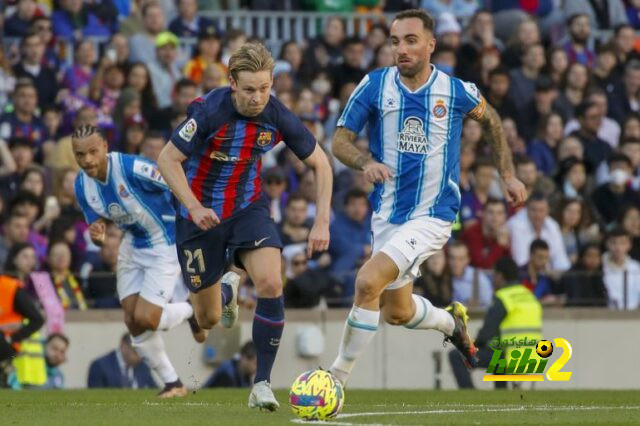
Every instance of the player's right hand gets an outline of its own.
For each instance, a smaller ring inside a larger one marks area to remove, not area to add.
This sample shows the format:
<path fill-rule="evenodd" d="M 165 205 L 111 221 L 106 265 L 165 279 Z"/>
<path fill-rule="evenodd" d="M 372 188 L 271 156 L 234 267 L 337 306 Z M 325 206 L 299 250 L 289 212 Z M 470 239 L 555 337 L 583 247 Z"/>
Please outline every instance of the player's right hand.
<path fill-rule="evenodd" d="M 363 172 L 367 180 L 372 183 L 381 183 L 391 178 L 391 173 L 387 166 L 381 163 L 372 160 L 365 164 L 363 168 Z"/>
<path fill-rule="evenodd" d="M 89 227 L 89 232 L 91 240 L 98 245 L 103 242 L 106 234 L 106 226 L 104 222 L 100 220 L 92 223 Z"/>
<path fill-rule="evenodd" d="M 196 226 L 202 230 L 208 230 L 212 228 L 220 223 L 220 221 L 216 214 L 212 209 L 200 205 L 188 210 L 193 222 Z"/>

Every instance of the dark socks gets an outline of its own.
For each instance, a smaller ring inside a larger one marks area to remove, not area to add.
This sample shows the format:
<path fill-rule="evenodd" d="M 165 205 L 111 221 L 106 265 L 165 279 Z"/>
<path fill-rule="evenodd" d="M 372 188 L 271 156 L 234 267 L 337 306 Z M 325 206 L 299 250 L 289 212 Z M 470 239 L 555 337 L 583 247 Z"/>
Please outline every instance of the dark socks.
<path fill-rule="evenodd" d="M 257 371 L 254 382 L 255 383 L 266 380 L 270 382 L 270 375 L 278 349 L 284 325 L 284 311 L 283 296 L 275 298 L 258 298 L 253 325 L 253 341 L 256 348 L 257 356 Z"/>

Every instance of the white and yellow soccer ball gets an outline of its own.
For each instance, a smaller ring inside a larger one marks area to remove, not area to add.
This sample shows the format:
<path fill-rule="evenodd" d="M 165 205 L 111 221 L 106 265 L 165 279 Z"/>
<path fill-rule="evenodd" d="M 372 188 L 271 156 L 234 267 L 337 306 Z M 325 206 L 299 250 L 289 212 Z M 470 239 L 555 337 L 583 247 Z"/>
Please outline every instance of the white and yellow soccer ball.
<path fill-rule="evenodd" d="M 326 420 L 336 417 L 340 412 L 344 403 L 344 391 L 341 382 L 328 372 L 320 369 L 308 371 L 302 374 L 296 379 L 291 387 L 289 395 L 289 400 L 293 413 L 303 420 Z"/>

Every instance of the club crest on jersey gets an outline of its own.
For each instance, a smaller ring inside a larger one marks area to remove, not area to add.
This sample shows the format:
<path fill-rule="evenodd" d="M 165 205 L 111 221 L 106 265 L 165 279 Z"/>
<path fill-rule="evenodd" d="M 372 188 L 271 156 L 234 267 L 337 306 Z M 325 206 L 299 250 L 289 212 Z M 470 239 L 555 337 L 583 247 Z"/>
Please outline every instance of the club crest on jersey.
<path fill-rule="evenodd" d="M 272 137 L 272 132 L 270 131 L 260 131 L 259 135 L 257 139 L 257 144 L 260 146 L 264 146 L 268 145 L 271 141 Z"/>
<path fill-rule="evenodd" d="M 443 100 L 442 99 L 438 99 L 432 110 L 433 116 L 437 119 L 441 119 L 445 117 L 447 113 L 447 108 Z"/>
<path fill-rule="evenodd" d="M 424 129 L 422 119 L 415 117 L 409 117 L 405 119 L 402 131 L 398 132 L 398 150 L 401 152 L 406 152 L 427 155 L 428 143 Z"/>
<path fill-rule="evenodd" d="M 124 185 L 120 184 L 118 188 L 118 192 L 120 196 L 124 199 L 124 198 L 128 198 L 130 195 L 130 194 L 126 189 Z"/>
<path fill-rule="evenodd" d="M 197 130 L 197 124 L 195 120 L 196 119 L 191 118 L 183 125 L 179 132 L 179 136 L 183 139 L 188 142 L 190 142 Z"/>

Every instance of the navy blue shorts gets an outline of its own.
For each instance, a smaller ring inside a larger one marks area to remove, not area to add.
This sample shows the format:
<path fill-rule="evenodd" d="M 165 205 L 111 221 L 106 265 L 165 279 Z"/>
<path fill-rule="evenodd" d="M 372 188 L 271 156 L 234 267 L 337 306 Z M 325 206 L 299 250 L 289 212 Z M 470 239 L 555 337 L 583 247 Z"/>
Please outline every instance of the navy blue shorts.
<path fill-rule="evenodd" d="M 259 200 L 207 231 L 200 230 L 192 221 L 178 216 L 176 226 L 176 244 L 184 281 L 191 292 L 195 293 L 216 283 L 226 271 L 232 262 L 239 268 L 244 268 L 237 254 L 239 250 L 248 250 L 266 247 L 282 248 L 282 243 L 276 226 L 271 218 L 265 201 Z"/>

